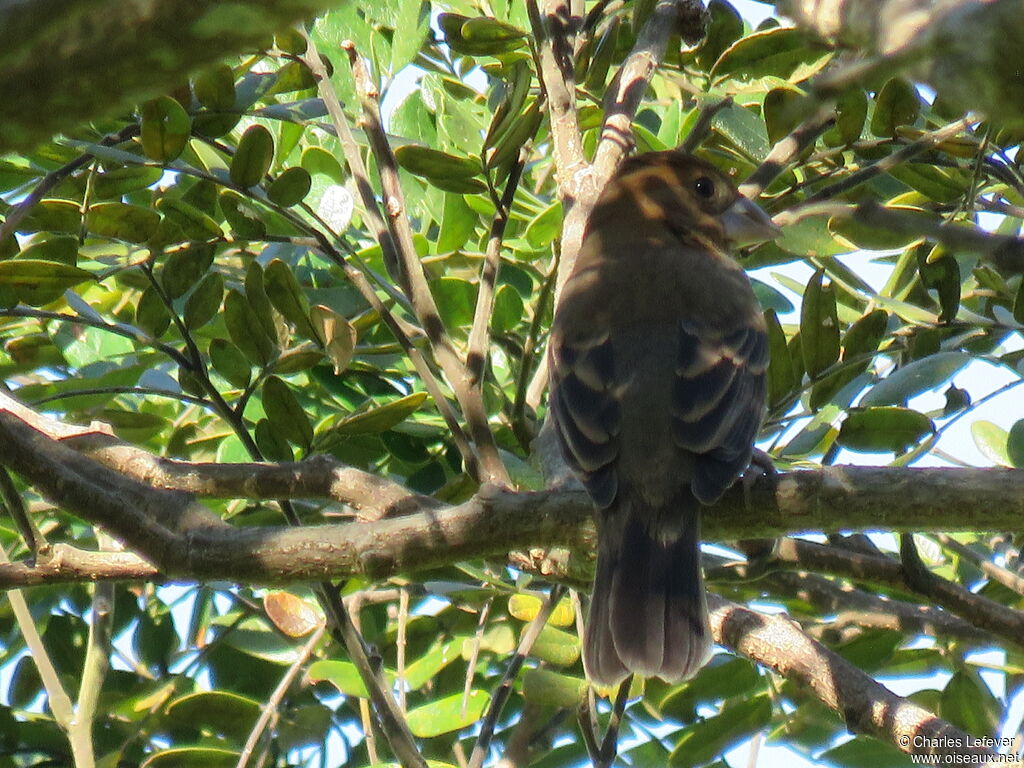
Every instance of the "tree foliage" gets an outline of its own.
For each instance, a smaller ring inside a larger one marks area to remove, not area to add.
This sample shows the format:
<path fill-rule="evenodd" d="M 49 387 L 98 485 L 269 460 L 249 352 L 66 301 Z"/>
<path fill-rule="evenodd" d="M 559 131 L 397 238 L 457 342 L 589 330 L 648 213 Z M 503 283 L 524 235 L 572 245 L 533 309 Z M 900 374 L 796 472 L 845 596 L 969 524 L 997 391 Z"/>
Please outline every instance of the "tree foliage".
<path fill-rule="evenodd" d="M 588 208 L 631 137 L 639 152 L 686 145 L 731 174 L 785 227 L 782 239 L 743 253 L 768 320 L 771 348 L 769 415 L 760 441 L 783 472 L 822 469 L 838 462 L 954 466 L 964 462 L 955 432 L 966 424 L 991 465 L 1024 468 L 1024 412 L 1020 412 L 1024 191 L 1019 122 L 966 114 L 900 72 L 770 18 L 755 29 L 728 3 L 599 2 L 574 17 L 567 3 L 387 0 L 345 4 L 262 47 L 194 71 L 190 79 L 120 115 L 98 118 L 30 151 L 0 157 L 0 449 L 3 546 L 13 563 L 3 564 L 0 765 L 467 765 L 537 766 L 611 765 L 617 728 L 619 765 L 729 765 L 724 754 L 753 738 L 832 765 L 910 765 L 906 752 L 968 753 L 1002 745 L 953 741 L 1017 733 L 1007 714 L 1024 685 L 1018 537 L 983 532 L 985 509 L 949 509 L 938 492 L 923 504 L 936 520 L 929 535 L 862 537 L 837 505 L 829 537 L 719 540 L 705 554 L 719 652 L 692 682 L 634 681 L 631 698 L 586 688 L 578 634 L 590 565 L 585 534 L 530 541 L 542 548 L 487 559 L 444 523 L 500 497 L 507 511 L 546 485 L 534 446 L 544 415 L 543 349 L 561 275 L 575 256 Z M 406 512 L 432 553 L 388 559 Z M 248 542 L 231 563 L 202 553 L 203 541 L 227 530 Z M 876 679 L 924 678 L 906 700 L 878 686 Z M 977 483 L 1002 483 L 1019 510 L 1019 476 L 985 472 Z M 792 534 L 803 532 L 797 498 L 778 492 Z M 282 526 L 319 526 L 290 551 Z M 224 580 L 247 563 L 263 575 L 247 584 Z M 191 561 L 160 549 L 171 540 L 193 546 Z M 488 531 L 494 556 L 515 531 Z M 923 503 L 893 485 L 892 505 Z M 982 419 L 976 408 L 992 402 L 1003 412 Z M 300 577 L 287 558 L 302 549 Z M 911 469 L 886 475 L 913 484 Z"/>

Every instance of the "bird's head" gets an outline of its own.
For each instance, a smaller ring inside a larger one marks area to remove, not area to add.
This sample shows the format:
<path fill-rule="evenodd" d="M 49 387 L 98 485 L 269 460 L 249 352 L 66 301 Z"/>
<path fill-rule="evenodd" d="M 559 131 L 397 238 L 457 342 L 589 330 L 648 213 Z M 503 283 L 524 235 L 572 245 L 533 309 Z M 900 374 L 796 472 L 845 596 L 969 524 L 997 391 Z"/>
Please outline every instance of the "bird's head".
<path fill-rule="evenodd" d="M 676 151 L 662 151 L 642 154 L 629 159 L 622 164 L 601 195 L 591 218 L 591 227 L 612 224 L 631 206 L 637 211 L 643 221 L 666 227 L 682 239 L 696 238 L 709 240 L 716 245 L 747 245 L 779 237 L 780 230 L 760 207 L 741 195 L 730 178 L 716 167 L 695 157 Z"/>

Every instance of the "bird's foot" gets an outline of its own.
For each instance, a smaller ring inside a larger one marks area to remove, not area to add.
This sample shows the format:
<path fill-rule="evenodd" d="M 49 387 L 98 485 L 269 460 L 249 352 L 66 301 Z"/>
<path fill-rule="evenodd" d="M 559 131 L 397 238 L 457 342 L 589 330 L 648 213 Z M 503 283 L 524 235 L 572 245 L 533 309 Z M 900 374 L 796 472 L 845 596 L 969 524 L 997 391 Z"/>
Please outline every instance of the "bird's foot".
<path fill-rule="evenodd" d="M 742 475 L 741 480 L 746 508 L 750 509 L 750 493 L 755 484 L 763 477 L 774 479 L 778 474 L 771 456 L 766 451 L 754 448 L 749 465 Z"/>

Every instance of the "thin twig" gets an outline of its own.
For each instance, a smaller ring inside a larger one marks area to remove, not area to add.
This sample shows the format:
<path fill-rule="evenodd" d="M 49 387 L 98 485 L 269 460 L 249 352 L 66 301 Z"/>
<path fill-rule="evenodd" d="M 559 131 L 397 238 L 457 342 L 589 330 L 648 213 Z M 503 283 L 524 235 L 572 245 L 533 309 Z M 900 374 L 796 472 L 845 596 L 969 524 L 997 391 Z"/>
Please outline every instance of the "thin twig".
<path fill-rule="evenodd" d="M 472 643 L 469 657 L 464 685 L 461 713 L 464 718 L 466 714 L 470 695 L 483 634 L 486 628 L 486 624 L 494 598 L 488 597 L 483 604 L 480 611 L 477 627 Z"/>
<path fill-rule="evenodd" d="M 192 371 L 191 361 L 175 348 L 163 343 L 136 327 L 122 323 L 112 324 L 84 316 L 61 313 L 18 306 L 7 308 L 0 308 L 0 317 L 12 317 L 31 318 L 43 320 L 56 320 L 96 328 L 129 339 L 158 350 L 174 360 L 179 366 Z"/>
<path fill-rule="evenodd" d="M 1024 596 L 1024 579 L 1007 569 L 999 566 L 944 533 L 938 533 L 933 536 L 941 546 L 952 551 L 960 557 L 966 559 L 975 565 L 990 578 L 1017 593 Z"/>
<path fill-rule="evenodd" d="M 473 322 L 468 343 L 467 363 L 473 386 L 482 387 L 489 341 L 489 323 L 492 315 L 496 281 L 500 270 L 502 241 L 528 150 L 524 146 L 511 169 L 491 227 L 480 276 L 478 293 Z"/>
<path fill-rule="evenodd" d="M 15 206 L 10 209 L 0 227 L 0 242 L 2 242 L 16 231 L 18 226 L 46 194 L 74 172 L 93 161 L 95 156 L 89 153 L 85 153 L 44 176 L 34 188 Z M 128 140 L 139 133 L 140 125 L 132 123 L 115 134 L 104 137 L 99 143 L 102 146 L 110 147 Z"/>
<path fill-rule="evenodd" d="M 96 714 L 103 682 L 109 669 L 115 601 L 115 589 L 112 583 L 98 583 L 93 586 L 93 595 L 88 637 L 76 706 L 76 724 L 91 733 Z M 96 531 L 100 550 L 106 551 L 119 551 L 121 547 L 117 541 L 103 531 Z"/>
<path fill-rule="evenodd" d="M 481 768 L 487 756 L 500 714 L 511 693 L 515 679 L 533 645 L 565 590 L 562 586 L 556 585 L 551 587 L 547 598 L 541 606 L 537 614 L 527 627 L 498 687 L 492 697 L 487 711 L 483 719 L 480 732 L 470 758 L 469 768 Z"/>
<path fill-rule="evenodd" d="M 572 47 L 566 36 L 564 20 L 570 14 L 566 0 L 547 0 L 542 17 L 536 0 L 526 0 L 534 38 L 538 46 L 538 69 L 548 104 L 552 136 L 552 152 L 559 189 L 559 195 L 565 203 L 564 193 L 575 183 L 574 174 L 588 166 L 583 149 L 575 101 L 574 68 L 570 57 Z"/>
<path fill-rule="evenodd" d="M 416 745 L 407 723 L 395 700 L 383 675 L 382 665 L 372 663 L 362 635 L 356 628 L 349 613 L 340 599 L 322 601 L 321 605 L 329 606 L 334 615 L 330 617 L 332 625 L 337 628 L 350 659 L 355 666 L 369 693 L 378 722 L 394 753 L 404 768 L 427 768 L 427 764 Z M 319 585 L 316 591 L 321 592 L 326 590 L 325 585 Z"/>
<path fill-rule="evenodd" d="M 425 331 L 433 352 L 460 405 L 480 461 L 481 477 L 476 467 L 467 467 L 471 475 L 486 481 L 507 486 L 511 482 L 488 422 L 488 415 L 481 390 L 473 385 L 473 376 L 458 355 L 442 320 L 414 247 L 405 198 L 400 183 L 397 162 L 381 122 L 377 88 L 373 83 L 365 63 L 350 40 L 341 45 L 347 53 L 363 109 L 363 127 L 376 161 L 384 195 L 388 228 L 396 248 L 406 291 L 418 320 Z"/>
<path fill-rule="evenodd" d="M 581 686 L 581 693 L 577 708 L 578 721 L 588 755 L 593 765 L 597 766 L 601 759 L 601 747 L 597 741 L 597 727 L 594 716 L 596 701 L 593 686 Z"/>
<path fill-rule="evenodd" d="M 84 744 L 77 736 L 74 706 L 61 682 L 60 677 L 39 633 L 30 609 L 23 592 L 18 589 L 11 589 L 6 592 L 19 630 L 38 673 L 47 697 L 47 702 L 54 719 L 68 739 L 76 767 L 92 768 L 94 761 L 91 738 Z M 0 546 L 0 565 L 8 565 L 10 561 L 5 549 Z"/>
<path fill-rule="evenodd" d="M 262 707 L 260 715 L 249 734 L 238 758 L 235 768 L 246 768 L 264 734 L 277 714 L 282 701 L 296 678 L 322 638 L 326 628 L 322 622 L 312 633 L 309 639 L 300 650 L 296 659 L 289 667 Z"/>
<path fill-rule="evenodd" d="M 406 712 L 406 685 L 405 681 L 407 632 L 409 613 L 409 590 L 404 587 L 399 590 L 399 601 L 397 623 L 396 650 L 396 681 L 398 688 L 398 705 L 401 712 Z"/>
<path fill-rule="evenodd" d="M 541 340 L 543 322 L 545 318 L 548 304 L 553 295 L 557 276 L 557 260 L 542 286 L 533 309 L 533 316 L 528 334 L 524 344 L 516 379 L 516 385 L 511 416 L 512 429 L 516 436 L 524 446 L 529 446 L 536 435 L 532 425 L 527 423 L 525 410 L 528 403 L 532 405 L 529 396 L 529 389 L 533 374 L 533 362 L 538 349 L 544 349 Z M 540 368 L 547 372 L 542 359 Z M 538 403 L 540 395 L 537 395 Z"/>
<path fill-rule="evenodd" d="M 50 551 L 50 547 L 45 538 L 27 512 L 23 500 L 6 468 L 0 467 L 0 507 L 10 515 L 23 539 L 30 556 L 30 564 L 34 566 L 39 555 L 45 555 Z"/>
<path fill-rule="evenodd" d="M 715 116 L 724 109 L 733 107 L 734 99 L 730 96 L 708 103 L 701 107 L 696 121 L 685 139 L 678 149 L 681 153 L 692 154 L 708 134 Z"/>
<path fill-rule="evenodd" d="M 785 171 L 791 162 L 816 141 L 818 137 L 835 122 L 835 109 L 833 104 L 820 105 L 814 114 L 804 120 L 787 136 L 777 142 L 759 166 L 739 188 L 740 193 L 750 199 L 756 199 L 771 182 Z"/>
<path fill-rule="evenodd" d="M 617 740 L 625 708 L 629 697 L 629 693 L 633 680 L 633 675 L 629 674 L 619 686 L 613 706 L 608 726 L 600 748 L 601 763 L 594 768 L 611 768 L 617 754 Z"/>
<path fill-rule="evenodd" d="M 876 177 L 881 175 L 920 154 L 968 129 L 978 121 L 973 118 L 967 117 L 925 134 L 898 150 L 886 156 L 875 163 L 851 174 L 843 179 L 816 192 L 805 201 L 804 206 L 830 199 L 847 192 Z"/>

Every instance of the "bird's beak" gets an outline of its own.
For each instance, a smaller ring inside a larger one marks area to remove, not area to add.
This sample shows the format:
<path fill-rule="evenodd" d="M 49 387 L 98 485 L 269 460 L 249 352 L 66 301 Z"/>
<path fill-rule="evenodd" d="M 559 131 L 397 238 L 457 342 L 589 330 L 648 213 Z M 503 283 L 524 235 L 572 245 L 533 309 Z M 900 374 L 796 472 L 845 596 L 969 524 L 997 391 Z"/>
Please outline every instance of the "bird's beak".
<path fill-rule="evenodd" d="M 750 200 L 741 196 L 721 217 L 727 238 L 737 245 L 750 245 L 761 242 L 775 239 L 782 234 L 781 230 L 762 209 Z"/>

